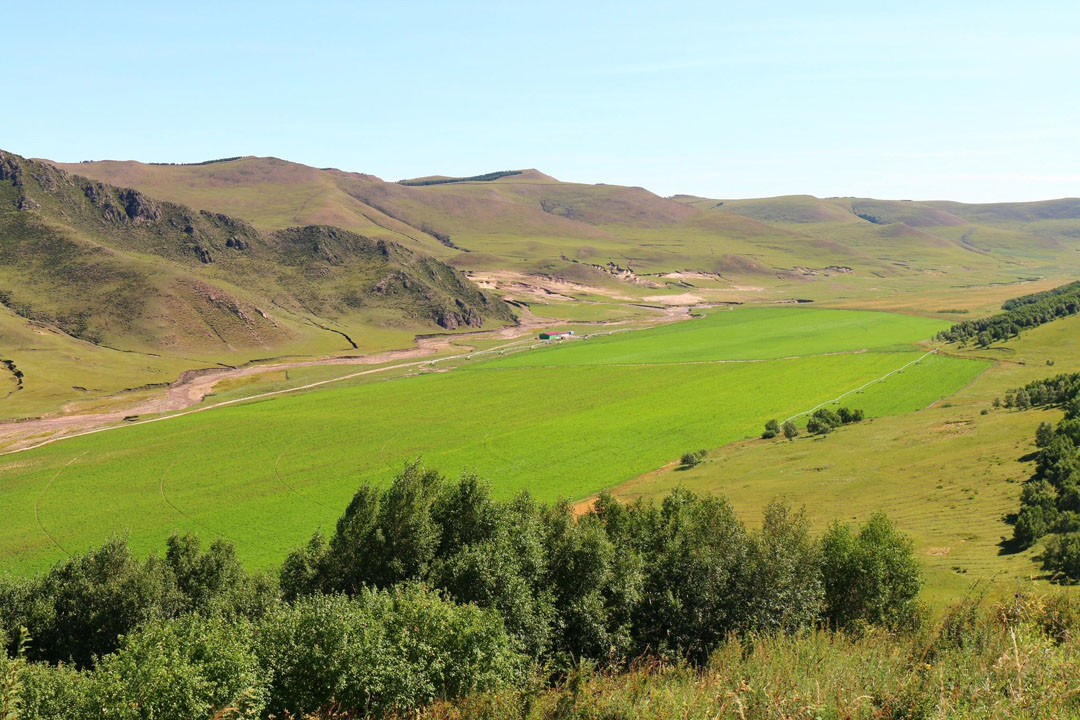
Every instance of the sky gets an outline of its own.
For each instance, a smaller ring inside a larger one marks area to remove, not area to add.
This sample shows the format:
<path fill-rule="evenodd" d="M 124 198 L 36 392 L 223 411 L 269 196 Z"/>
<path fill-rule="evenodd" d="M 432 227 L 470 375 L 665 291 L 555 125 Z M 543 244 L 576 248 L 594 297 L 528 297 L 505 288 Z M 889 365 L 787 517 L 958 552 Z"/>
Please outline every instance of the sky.
<path fill-rule="evenodd" d="M 683 193 L 719 198 L 804 194 L 987 202 L 1080 196 L 1080 3 L 1069 2 L 789 2 L 467 2 L 273 2 L 7 2 L 3 8 L 6 101 L 0 115 L 0 149 L 64 162 L 98 158 L 184 163 L 240 155 L 270 155 L 310 165 L 371 173 L 388 180 L 434 174 L 461 175 L 533 167 L 566 181 L 639 185 L 664 195 Z"/>

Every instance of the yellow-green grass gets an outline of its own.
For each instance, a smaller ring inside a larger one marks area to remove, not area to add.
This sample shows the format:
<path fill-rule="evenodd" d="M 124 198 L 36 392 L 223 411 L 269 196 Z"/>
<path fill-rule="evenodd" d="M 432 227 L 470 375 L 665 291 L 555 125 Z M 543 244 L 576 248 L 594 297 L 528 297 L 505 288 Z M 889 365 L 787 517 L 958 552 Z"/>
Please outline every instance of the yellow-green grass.
<path fill-rule="evenodd" d="M 1080 318 L 1072 317 L 1025 332 L 1020 339 L 982 349 L 960 350 L 947 346 L 942 350 L 962 356 L 999 361 L 948 400 L 912 413 L 898 414 L 843 428 L 824 438 L 799 437 L 795 442 L 752 440 L 739 442 L 711 451 L 705 463 L 688 471 L 659 471 L 626 484 L 616 491 L 621 497 L 660 496 L 676 486 L 726 495 L 745 518 L 756 523 L 766 502 L 778 495 L 805 507 L 819 529 L 834 520 L 861 521 L 877 510 L 885 510 L 914 541 L 927 573 L 927 597 L 934 602 L 950 601 L 976 581 L 993 581 L 994 593 L 1004 595 L 1024 587 L 1041 574 L 1036 560 L 1040 548 L 1014 554 L 1006 542 L 1013 531 L 1004 518 L 1017 510 L 1021 484 L 1033 471 L 1034 431 L 1041 421 L 1055 422 L 1060 413 L 1052 410 L 1017 411 L 992 408 L 993 400 L 1009 390 L 1046 375 L 1080 370 Z M 843 404 L 859 406 L 866 396 L 854 396 Z"/>
<path fill-rule="evenodd" d="M 237 349 L 182 347 L 163 349 L 139 346 L 135 349 L 115 349 L 74 338 L 50 326 L 30 323 L 0 305 L 0 360 L 11 360 L 23 374 L 22 388 L 16 391 L 12 374 L 0 366 L 0 421 L 70 412 L 93 412 L 133 405 L 143 398 L 139 390 L 146 386 L 164 386 L 176 381 L 185 370 L 242 365 L 253 361 L 278 358 L 282 360 L 352 354 L 364 354 L 411 347 L 417 333 L 431 328 L 417 322 L 405 322 L 390 310 L 373 309 L 346 316 L 337 325 L 358 347 L 353 349 L 342 335 L 322 328 L 306 318 L 280 312 L 278 323 L 293 335 L 286 345 Z"/>
<path fill-rule="evenodd" d="M 529 309 L 537 318 L 549 318 L 557 320 L 584 322 L 609 322 L 615 320 L 638 318 L 655 315 L 656 311 L 649 308 L 628 304 L 596 302 L 551 302 L 549 303 L 530 303 Z"/>
<path fill-rule="evenodd" d="M 58 411 L 70 402 L 76 407 L 96 406 L 111 395 L 110 402 L 124 402 L 136 399 L 133 393 L 118 394 L 126 389 L 148 384 L 166 384 L 176 379 L 183 370 L 211 366 L 208 362 L 182 358 L 157 356 L 138 352 L 122 352 L 76 339 L 45 326 L 36 326 L 29 324 L 6 308 L 0 307 L 0 359 L 11 360 L 23 374 L 22 388 L 0 400 L 0 419 L 14 419 Z M 0 375 L 9 376 L 7 370 L 0 367 Z"/>
<path fill-rule="evenodd" d="M 28 452 L 0 457 L 0 483 L 8 521 L 0 530 L 0 555 L 14 571 L 34 571 L 70 552 L 92 545 L 111 533 L 128 533 L 138 551 L 158 548 L 171 531 L 191 531 L 233 539 L 242 558 L 253 567 L 272 566 L 317 527 L 329 528 L 361 482 L 385 483 L 405 459 L 422 455 L 429 464 L 451 474 L 468 468 L 491 480 L 501 498 L 527 488 L 537 499 L 579 498 L 638 476 L 692 449 L 722 445 L 756 432 L 766 418 L 794 414 L 882 376 L 922 356 L 919 350 L 818 356 L 765 362 L 501 368 L 495 362 L 467 365 L 448 373 L 431 373 L 252 402 L 66 440 Z M 909 412 L 930 404 L 980 373 L 987 363 L 932 356 L 886 382 L 869 385 L 860 399 L 870 412 Z M 692 322 L 699 332 L 713 332 L 706 323 Z"/>

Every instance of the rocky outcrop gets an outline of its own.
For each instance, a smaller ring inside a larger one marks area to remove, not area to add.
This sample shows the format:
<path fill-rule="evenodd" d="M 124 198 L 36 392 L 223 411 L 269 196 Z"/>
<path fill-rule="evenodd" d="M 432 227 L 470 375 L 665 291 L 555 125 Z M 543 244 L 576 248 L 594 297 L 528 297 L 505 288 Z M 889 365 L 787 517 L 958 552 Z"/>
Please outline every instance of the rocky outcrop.
<path fill-rule="evenodd" d="M 455 301 L 455 309 L 436 309 L 433 318 L 439 326 L 449 330 L 454 330 L 460 327 L 480 327 L 483 323 L 483 319 L 480 314 L 471 309 L 459 299 Z"/>
<path fill-rule="evenodd" d="M 195 245 L 192 250 L 203 264 L 209 264 L 213 263 L 213 259 L 208 249 L 200 245 Z"/>
<path fill-rule="evenodd" d="M 128 219 L 136 223 L 155 222 L 161 220 L 161 210 L 155 202 L 135 190 L 125 189 L 118 192 L 118 197 L 122 204 Z"/>

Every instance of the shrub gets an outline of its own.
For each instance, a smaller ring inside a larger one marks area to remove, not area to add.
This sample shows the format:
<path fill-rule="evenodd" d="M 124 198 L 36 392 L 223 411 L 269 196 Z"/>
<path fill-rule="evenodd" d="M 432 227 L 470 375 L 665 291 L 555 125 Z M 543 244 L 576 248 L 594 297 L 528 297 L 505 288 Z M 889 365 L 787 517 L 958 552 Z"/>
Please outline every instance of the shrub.
<path fill-rule="evenodd" d="M 684 467 L 693 467 L 699 464 L 703 460 L 698 452 L 685 452 L 680 459 L 680 464 Z"/>
<path fill-rule="evenodd" d="M 338 595 L 318 595 L 302 598 L 271 613 L 258 627 L 256 650 L 271 680 L 268 712 L 280 717 L 287 711 L 298 716 L 334 706 L 347 713 L 376 714 L 417 708 L 438 698 L 455 698 L 469 692 L 496 689 L 518 678 L 523 664 L 497 614 L 471 606 L 454 605 L 433 592 L 411 585 L 388 591 L 364 590 L 352 598 Z"/>
<path fill-rule="evenodd" d="M 152 557 L 142 564 L 134 559 L 125 541 L 113 538 L 100 547 L 57 564 L 44 575 L 27 582 L 10 584 L 0 590 L 0 605 L 7 605 L 9 609 L 0 613 L 0 617 L 7 625 L 5 632 L 10 641 L 19 625 L 26 626 L 34 640 L 28 652 L 29 659 L 72 662 L 81 667 L 89 667 L 94 656 L 115 650 L 121 636 L 154 617 L 174 613 L 182 601 L 164 564 Z"/>
<path fill-rule="evenodd" d="M 883 625 L 895 628 L 914 621 L 917 609 L 916 599 L 922 584 L 921 573 L 911 540 L 899 533 L 883 513 L 877 512 L 856 533 L 846 524 L 834 523 L 822 540 L 826 616 L 834 626 L 846 627 L 858 622 Z"/>
<path fill-rule="evenodd" d="M 785 438 L 790 441 L 795 439 L 799 435 L 799 431 L 796 425 L 790 420 L 784 422 L 782 429 Z"/>
<path fill-rule="evenodd" d="M 761 631 L 794 631 L 812 624 L 819 617 L 824 597 L 820 548 L 809 532 L 809 523 L 804 511 L 793 512 L 783 503 L 774 500 L 766 508 L 761 529 L 750 536 L 748 550 L 748 564 L 743 594 L 747 609 L 749 627 Z"/>
<path fill-rule="evenodd" d="M 1071 582 L 1080 582 L 1080 532 L 1074 531 L 1069 533 L 1056 534 L 1047 540 L 1042 560 L 1044 569 L 1052 573 L 1059 574 L 1064 581 Z"/>
<path fill-rule="evenodd" d="M 90 677 L 87 672 L 78 670 L 68 665 L 53 666 L 45 663 L 28 663 L 21 671 L 21 713 L 16 716 L 18 720 L 57 720 L 64 719 L 81 720 L 101 717 L 101 713 L 93 707 L 89 696 Z"/>
<path fill-rule="evenodd" d="M 842 424 L 849 424 L 861 422 L 865 416 L 863 409 L 851 409 L 844 407 L 838 409 L 837 414 Z"/>
<path fill-rule="evenodd" d="M 264 678 L 251 647 L 251 626 L 246 622 L 188 615 L 177 620 L 152 623 L 142 630 L 127 637 L 119 650 L 101 659 L 91 675 L 88 690 L 89 702 L 102 718 L 122 720 L 150 718 L 157 720 L 189 720 L 193 718 L 208 718 L 217 713 L 236 719 L 259 718 L 266 704 L 267 694 Z"/>
<path fill-rule="evenodd" d="M 777 419 L 772 419 L 767 422 L 761 437 L 764 439 L 771 439 L 779 436 L 781 429 Z"/>

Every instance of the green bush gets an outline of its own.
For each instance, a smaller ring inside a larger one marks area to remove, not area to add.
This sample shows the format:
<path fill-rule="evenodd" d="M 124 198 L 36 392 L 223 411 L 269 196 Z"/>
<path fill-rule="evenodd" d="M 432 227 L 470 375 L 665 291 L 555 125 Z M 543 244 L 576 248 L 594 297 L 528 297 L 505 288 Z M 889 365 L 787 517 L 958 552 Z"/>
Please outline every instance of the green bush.
<path fill-rule="evenodd" d="M 525 664 L 496 613 L 471 606 L 454 605 L 432 592 L 410 585 L 390 591 L 365 590 L 350 598 L 339 595 L 316 595 L 299 599 L 292 605 L 281 605 L 260 623 L 255 647 L 270 682 L 269 712 L 280 717 L 287 711 L 298 716 L 333 706 L 348 712 L 376 714 L 419 707 L 438 698 L 454 698 L 473 691 L 495 689 L 517 680 Z"/>
<path fill-rule="evenodd" d="M 764 439 L 770 439 L 775 438 L 780 435 L 781 431 L 780 425 L 776 419 L 772 419 L 767 422 L 761 437 Z"/>
<path fill-rule="evenodd" d="M 67 665 L 54 666 L 43 663 L 30 663 L 23 668 L 21 675 L 21 713 L 16 716 L 20 720 L 89 720 L 99 716 L 90 701 L 89 686 L 90 679 L 89 674 Z"/>
<path fill-rule="evenodd" d="M 1060 575 L 1062 579 L 1071 582 L 1075 582 L 1080 579 L 1080 532 L 1074 531 L 1053 535 L 1047 540 L 1042 560 L 1044 569 L 1052 573 Z"/>
<path fill-rule="evenodd" d="M 905 626 L 917 620 L 917 597 L 922 585 L 921 573 L 911 540 L 899 533 L 883 513 L 877 512 L 856 533 L 846 524 L 835 523 L 822 539 L 823 573 L 825 588 L 825 616 L 837 627 L 847 627 L 857 623 L 866 623 L 894 628 Z"/>
<path fill-rule="evenodd" d="M 210 617 L 186 616 L 177 620 L 153 623 L 126 638 L 118 651 L 101 659 L 90 675 L 87 701 L 98 717 L 111 720 L 189 720 L 193 718 L 209 718 L 216 713 L 239 720 L 260 718 L 267 701 L 266 679 L 251 648 L 251 627 L 247 622 Z"/>

